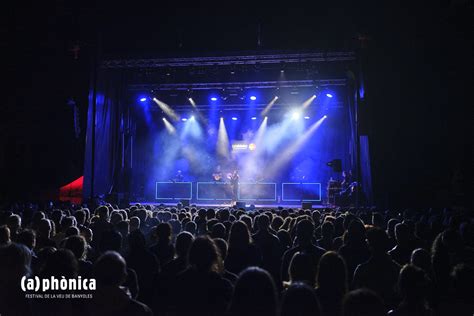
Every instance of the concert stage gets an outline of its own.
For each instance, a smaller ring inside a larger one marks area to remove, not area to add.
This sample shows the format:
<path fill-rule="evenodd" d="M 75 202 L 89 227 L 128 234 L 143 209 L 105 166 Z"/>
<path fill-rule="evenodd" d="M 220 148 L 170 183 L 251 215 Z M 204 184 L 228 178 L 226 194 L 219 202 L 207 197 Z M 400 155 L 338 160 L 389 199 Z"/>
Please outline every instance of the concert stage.
<path fill-rule="evenodd" d="M 300 206 L 303 201 L 319 205 L 329 202 L 328 183 L 342 183 L 342 170 L 352 171 L 356 182 L 360 174 L 370 172 L 368 157 L 368 143 L 358 139 L 355 120 L 357 97 L 355 78 L 347 69 L 355 69 L 355 54 L 351 52 L 320 53 L 316 52 L 288 53 L 134 60 L 106 60 L 101 65 L 97 84 L 91 94 L 95 96 L 89 110 L 84 188 L 85 197 L 114 194 L 124 201 L 175 204 L 182 199 L 198 205 L 227 205 L 233 200 L 261 206 Z M 362 183 L 365 192 L 371 192 L 370 182 Z M 339 166 L 327 164 L 338 160 Z"/>

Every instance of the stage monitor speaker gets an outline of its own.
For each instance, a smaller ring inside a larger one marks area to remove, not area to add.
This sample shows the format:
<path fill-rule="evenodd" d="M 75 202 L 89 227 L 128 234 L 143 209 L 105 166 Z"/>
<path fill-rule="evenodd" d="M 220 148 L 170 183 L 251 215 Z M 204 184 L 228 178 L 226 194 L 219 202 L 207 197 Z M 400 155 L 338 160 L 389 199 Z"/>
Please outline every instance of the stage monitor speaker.
<path fill-rule="evenodd" d="M 241 201 L 238 201 L 236 202 L 234 207 L 238 209 L 245 209 L 246 207 L 246 203 Z"/>
<path fill-rule="evenodd" d="M 185 199 L 181 199 L 183 200 L 180 200 L 180 204 L 181 203 L 183 207 L 189 207 L 190 205 L 190 200 Z"/>
<path fill-rule="evenodd" d="M 332 168 L 334 172 L 342 172 L 342 163 L 341 159 L 333 159 L 332 161 L 328 162 L 327 161 L 327 166 L 331 167 Z"/>
<path fill-rule="evenodd" d="M 312 205 L 313 206 L 311 202 L 302 202 L 302 209 L 312 209 Z"/>

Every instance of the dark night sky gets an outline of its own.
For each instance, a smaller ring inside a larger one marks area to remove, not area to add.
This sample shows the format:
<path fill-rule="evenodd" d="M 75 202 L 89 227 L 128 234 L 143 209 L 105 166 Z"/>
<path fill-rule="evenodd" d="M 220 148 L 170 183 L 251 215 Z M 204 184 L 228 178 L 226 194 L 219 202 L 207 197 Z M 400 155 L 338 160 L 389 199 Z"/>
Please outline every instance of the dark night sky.
<path fill-rule="evenodd" d="M 327 50 L 354 49 L 356 34 L 365 34 L 370 38 L 366 71 L 368 75 L 368 105 L 362 112 L 363 127 L 370 135 L 376 191 L 380 205 L 417 203 L 422 205 L 437 204 L 436 197 L 450 190 L 453 171 L 460 170 L 467 177 L 467 166 L 472 165 L 471 119 L 467 114 L 472 84 L 472 29 L 473 7 L 466 1 L 339 1 L 312 1 L 310 5 L 295 7 L 261 3 L 257 6 L 242 2 L 223 2 L 215 6 L 153 5 L 135 1 L 123 7 L 111 2 L 100 5 L 77 1 L 73 5 L 61 0 L 51 4 L 38 3 L 31 7 L 12 7 L 5 11 L 8 17 L 3 27 L 2 46 L 9 56 L 10 92 L 4 99 L 6 113 L 0 119 L 2 131 L 0 163 L 4 196 L 26 191 L 33 192 L 38 188 L 53 188 L 82 174 L 83 143 L 74 141 L 71 135 L 72 115 L 65 105 L 68 97 L 74 96 L 85 110 L 91 61 L 99 33 L 105 56 L 134 56 L 183 55 L 245 50 L 306 49 Z M 79 61 L 74 61 L 70 49 L 77 40 L 81 47 Z M 257 47 L 257 30 L 260 24 L 262 47 Z"/>

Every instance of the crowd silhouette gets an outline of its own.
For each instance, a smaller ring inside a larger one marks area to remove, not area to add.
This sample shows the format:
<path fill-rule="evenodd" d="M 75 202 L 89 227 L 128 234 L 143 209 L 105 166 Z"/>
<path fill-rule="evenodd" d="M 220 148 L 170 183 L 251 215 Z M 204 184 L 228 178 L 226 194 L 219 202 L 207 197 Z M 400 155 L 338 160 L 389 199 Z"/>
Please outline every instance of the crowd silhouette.
<path fill-rule="evenodd" d="M 371 208 L 348 208 L 307 210 L 287 208 L 246 210 L 229 208 L 168 207 L 136 204 L 122 210 L 109 204 L 90 209 L 84 206 L 64 205 L 43 208 L 32 204 L 14 204 L 0 210 L 0 315 L 151 315 L 176 316 L 186 315 L 261 316 L 294 316 L 448 315 L 453 316 L 474 315 L 474 253 L 473 215 L 467 210 L 442 209 L 382 211 Z M 97 289 L 85 291 L 90 295 L 86 298 L 48 300 L 27 296 L 20 286 L 20 280 L 24 277 L 95 278 Z"/>

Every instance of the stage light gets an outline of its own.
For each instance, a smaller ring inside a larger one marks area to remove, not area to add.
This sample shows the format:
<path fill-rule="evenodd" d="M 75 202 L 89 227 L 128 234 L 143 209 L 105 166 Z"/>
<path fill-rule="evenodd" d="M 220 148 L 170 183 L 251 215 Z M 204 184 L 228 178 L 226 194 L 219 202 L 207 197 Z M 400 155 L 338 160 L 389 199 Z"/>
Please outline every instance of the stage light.
<path fill-rule="evenodd" d="M 140 102 L 146 102 L 147 100 L 147 98 L 146 97 L 142 97 L 141 99 L 140 97 Z"/>
<path fill-rule="evenodd" d="M 322 117 L 326 119 L 327 117 L 327 115 L 325 115 Z"/>
<path fill-rule="evenodd" d="M 258 119 L 255 117 L 250 118 L 253 120 L 254 120 Z"/>
<path fill-rule="evenodd" d="M 314 136 L 315 132 L 317 131 L 324 121 L 326 117 L 323 117 L 316 122 L 311 125 L 308 129 L 283 151 L 278 154 L 275 160 L 266 167 L 266 173 L 271 176 L 278 174 L 284 166 L 288 164 L 297 153 L 301 150 L 305 148 L 305 143 Z"/>
<path fill-rule="evenodd" d="M 328 93 L 325 95 L 329 98 L 332 98 L 334 96 L 332 94 Z"/>
<path fill-rule="evenodd" d="M 309 116 L 305 116 L 304 119 L 309 120 L 311 118 Z"/>
<path fill-rule="evenodd" d="M 192 116 L 191 115 L 190 120 L 195 120 L 195 118 L 196 117 Z"/>
<path fill-rule="evenodd" d="M 188 97 L 188 100 L 193 107 L 196 107 L 196 104 L 194 100 L 190 97 L 189 99 Z"/>
<path fill-rule="evenodd" d="M 176 128 L 164 117 L 162 118 L 165 125 L 165 127 L 168 133 L 171 134 L 175 134 L 176 132 Z"/>
<path fill-rule="evenodd" d="M 256 101 L 255 100 L 258 98 L 255 96 L 250 96 L 250 100 Z"/>
<path fill-rule="evenodd" d="M 153 100 L 160 108 L 165 114 L 169 116 L 172 120 L 177 121 L 179 120 L 179 116 L 177 114 L 170 106 L 165 103 L 161 101 L 156 98 L 153 98 Z"/>
<path fill-rule="evenodd" d="M 181 121 L 185 122 L 186 120 L 187 122 L 187 118 L 181 118 Z"/>
<path fill-rule="evenodd" d="M 238 120 L 237 117 L 232 117 L 232 120 L 237 121 Z"/>
<path fill-rule="evenodd" d="M 302 105 L 302 109 L 306 109 L 316 98 L 316 95 L 314 95 L 312 96 L 305 101 L 304 101 Z"/>
<path fill-rule="evenodd" d="M 294 110 L 291 114 L 292 118 L 295 119 L 299 119 L 301 116 L 301 112 L 297 110 Z"/>
<path fill-rule="evenodd" d="M 228 136 L 223 117 L 222 116 L 219 123 L 218 136 L 217 142 L 216 146 L 217 152 L 221 157 L 229 158 L 229 140 Z"/>
<path fill-rule="evenodd" d="M 279 96 L 275 96 L 270 102 L 264 109 L 261 113 L 262 116 L 265 116 L 269 111 L 275 103 L 277 101 L 278 97 Z"/>
<path fill-rule="evenodd" d="M 217 97 L 211 97 L 211 101 L 217 101 Z"/>

